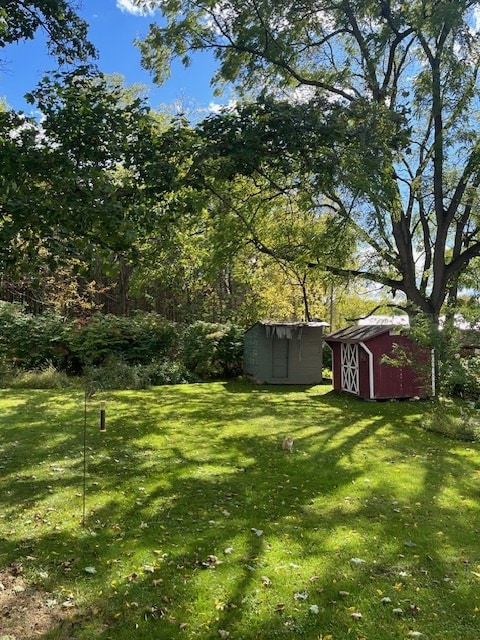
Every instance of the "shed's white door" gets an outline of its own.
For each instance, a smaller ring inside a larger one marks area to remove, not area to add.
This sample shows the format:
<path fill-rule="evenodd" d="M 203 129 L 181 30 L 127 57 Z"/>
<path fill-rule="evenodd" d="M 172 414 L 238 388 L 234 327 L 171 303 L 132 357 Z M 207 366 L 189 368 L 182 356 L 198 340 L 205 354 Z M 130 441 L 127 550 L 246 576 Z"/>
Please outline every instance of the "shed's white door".
<path fill-rule="evenodd" d="M 341 386 L 342 390 L 359 395 L 359 367 L 358 344 L 341 343 Z"/>
<path fill-rule="evenodd" d="M 288 366 L 289 344 L 289 340 L 284 338 L 279 338 L 274 335 L 272 342 L 272 378 L 288 378 Z"/>

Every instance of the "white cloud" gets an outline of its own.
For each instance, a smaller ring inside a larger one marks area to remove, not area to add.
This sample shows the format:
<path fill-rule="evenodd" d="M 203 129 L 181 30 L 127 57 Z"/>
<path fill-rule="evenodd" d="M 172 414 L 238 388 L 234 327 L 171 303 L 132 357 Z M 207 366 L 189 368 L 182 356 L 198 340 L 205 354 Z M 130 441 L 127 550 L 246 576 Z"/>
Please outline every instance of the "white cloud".
<path fill-rule="evenodd" d="M 227 104 L 223 104 L 211 102 L 208 107 L 208 112 L 217 115 L 224 113 L 231 113 L 235 112 L 238 104 L 236 100 L 232 99 Z"/>
<path fill-rule="evenodd" d="M 124 12 L 130 13 L 134 15 L 142 16 L 151 15 L 155 12 L 151 9 L 145 6 L 140 6 L 133 0 L 116 0 L 116 4 L 117 8 Z"/>
<path fill-rule="evenodd" d="M 205 26 L 211 30 L 216 36 L 221 36 L 232 31 L 233 25 L 238 12 L 235 8 L 234 4 L 228 0 L 224 0 L 215 4 L 205 20 Z"/>
<path fill-rule="evenodd" d="M 473 11 L 474 31 L 476 33 L 480 32 L 480 7 L 476 6 Z"/>
<path fill-rule="evenodd" d="M 307 103 L 314 98 L 318 90 L 315 87 L 306 85 L 301 85 L 297 87 L 285 89 L 279 92 L 279 96 L 285 99 L 293 104 L 303 104 Z"/>

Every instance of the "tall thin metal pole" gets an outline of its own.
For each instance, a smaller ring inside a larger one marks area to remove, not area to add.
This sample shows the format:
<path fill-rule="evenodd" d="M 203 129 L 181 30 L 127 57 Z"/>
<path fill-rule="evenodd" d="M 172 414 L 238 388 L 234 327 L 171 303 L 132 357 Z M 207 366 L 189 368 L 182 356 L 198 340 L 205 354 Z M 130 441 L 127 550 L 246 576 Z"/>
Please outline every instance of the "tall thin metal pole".
<path fill-rule="evenodd" d="M 87 430 L 87 404 L 88 388 L 85 389 L 84 408 L 84 417 L 83 440 L 83 511 L 82 524 L 84 528 L 86 525 L 86 444 L 87 436 L 86 438 Z"/>
<path fill-rule="evenodd" d="M 87 402 L 94 396 L 96 391 L 94 385 L 87 385 L 85 389 L 84 408 L 84 415 L 83 438 L 83 511 L 82 524 L 85 528 L 86 524 L 86 494 L 87 486 L 86 488 L 87 466 Z"/>

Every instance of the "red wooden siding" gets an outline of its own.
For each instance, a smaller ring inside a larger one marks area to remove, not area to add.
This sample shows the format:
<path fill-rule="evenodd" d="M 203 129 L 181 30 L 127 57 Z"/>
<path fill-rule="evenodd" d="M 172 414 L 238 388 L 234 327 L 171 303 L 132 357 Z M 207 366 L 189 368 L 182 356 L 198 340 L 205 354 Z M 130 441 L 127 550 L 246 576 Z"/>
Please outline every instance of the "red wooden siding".
<path fill-rule="evenodd" d="M 355 327 L 341 331 L 326 337 L 326 341 L 332 350 L 333 385 L 335 390 L 352 392 L 364 399 L 375 399 L 379 400 L 401 398 L 424 397 L 431 395 L 431 386 L 429 366 L 429 355 L 411 340 L 407 335 L 395 335 L 392 327 L 373 327 L 370 329 L 364 327 L 356 329 Z M 358 389 L 346 388 L 342 381 L 342 346 L 346 343 L 357 346 L 358 350 Z M 396 366 L 383 362 L 384 356 L 395 357 L 395 345 L 397 345 L 409 355 L 413 365 Z"/>

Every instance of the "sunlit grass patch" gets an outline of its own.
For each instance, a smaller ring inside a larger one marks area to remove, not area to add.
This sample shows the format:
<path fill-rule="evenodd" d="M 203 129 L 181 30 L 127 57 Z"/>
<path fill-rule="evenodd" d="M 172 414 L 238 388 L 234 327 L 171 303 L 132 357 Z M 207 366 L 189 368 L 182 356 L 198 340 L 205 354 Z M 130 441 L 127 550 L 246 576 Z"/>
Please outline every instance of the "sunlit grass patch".
<path fill-rule="evenodd" d="M 156 388 L 140 392 L 99 392 L 87 403 L 86 458 L 86 527 L 82 527 L 84 398 L 83 391 L 7 391 L 3 394 L 0 451 L 0 571 L 18 562 L 25 577 L 52 602 L 68 604 L 66 619 L 45 636 L 54 639 L 207 638 L 331 638 L 404 639 L 414 630 L 428 638 L 477 640 L 480 626 L 480 558 L 478 554 L 480 458 L 478 445 L 453 441 L 420 429 L 427 403 L 367 403 L 331 393 L 329 387 L 255 387 L 242 383 L 218 383 Z M 99 432 L 99 407 L 106 407 L 107 432 Z M 280 444 L 287 433 L 295 439 L 292 452 L 283 451 Z"/>

